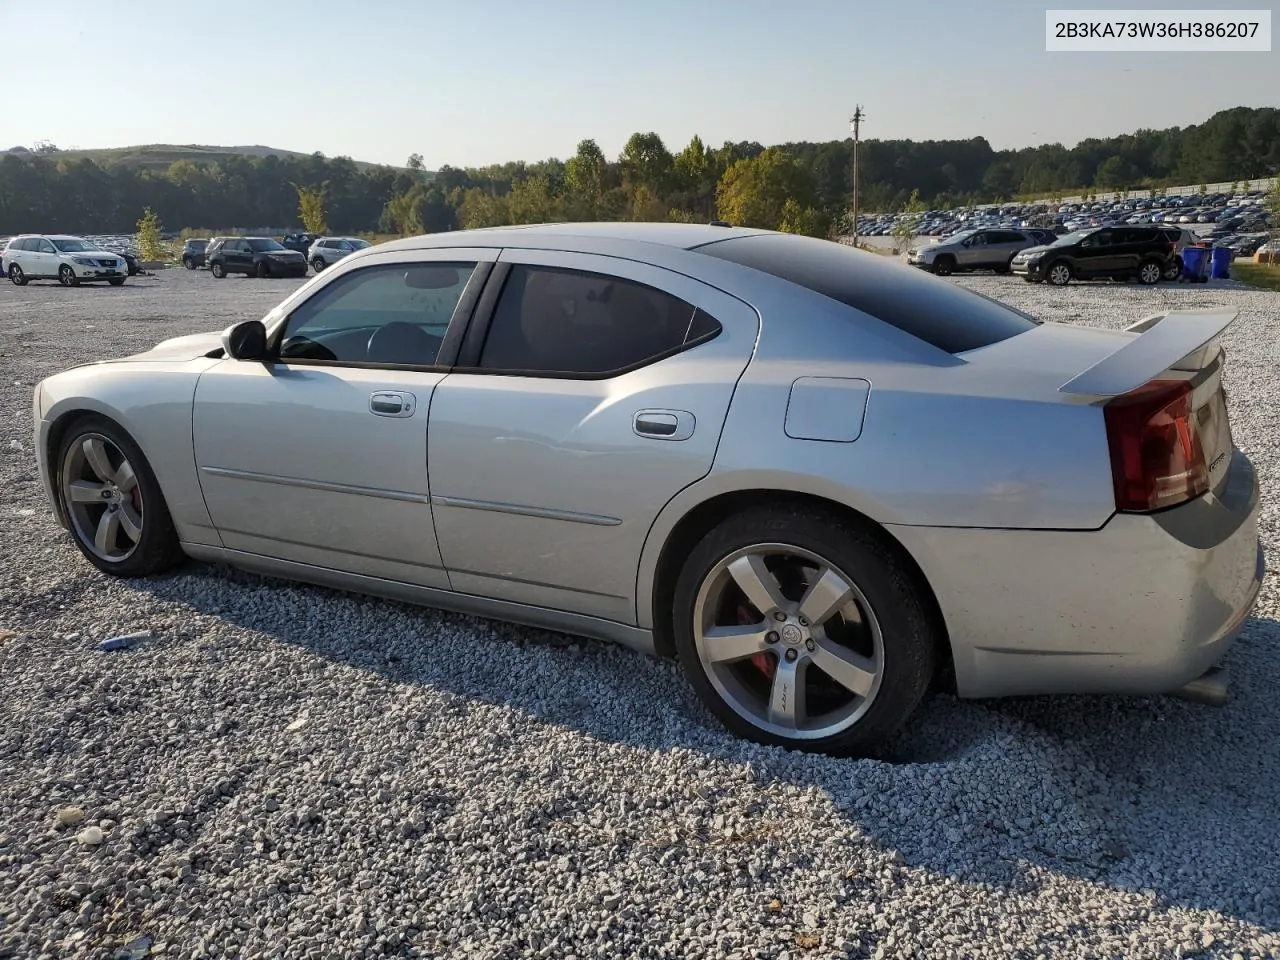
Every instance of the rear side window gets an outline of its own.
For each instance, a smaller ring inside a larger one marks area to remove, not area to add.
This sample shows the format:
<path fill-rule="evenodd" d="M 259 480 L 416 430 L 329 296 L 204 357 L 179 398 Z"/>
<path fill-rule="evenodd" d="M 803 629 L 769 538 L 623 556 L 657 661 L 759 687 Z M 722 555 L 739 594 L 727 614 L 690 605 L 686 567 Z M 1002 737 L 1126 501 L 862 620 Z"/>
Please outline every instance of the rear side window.
<path fill-rule="evenodd" d="M 616 374 L 650 363 L 719 334 L 720 324 L 704 312 L 678 298 L 649 286 L 613 276 L 564 269 L 516 265 L 508 276 L 495 309 L 479 362 L 480 368 L 515 372 L 552 373 L 566 377 L 597 378 Z"/>
<path fill-rule="evenodd" d="M 785 234 L 763 234 L 717 241 L 695 248 L 701 253 L 752 268 L 798 285 L 860 311 L 953 355 L 996 343 L 1036 327 L 1039 321 L 1010 307 L 936 277 L 932 277 L 883 257 L 830 241 Z"/>

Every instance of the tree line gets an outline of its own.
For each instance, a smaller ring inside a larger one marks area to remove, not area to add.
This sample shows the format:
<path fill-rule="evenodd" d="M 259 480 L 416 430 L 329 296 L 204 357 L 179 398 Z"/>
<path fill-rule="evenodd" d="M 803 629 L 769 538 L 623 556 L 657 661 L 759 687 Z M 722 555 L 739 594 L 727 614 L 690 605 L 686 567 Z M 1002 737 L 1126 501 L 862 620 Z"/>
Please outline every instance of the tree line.
<path fill-rule="evenodd" d="M 852 191 L 851 140 L 789 143 L 768 147 L 754 141 L 708 146 L 698 136 L 674 153 L 655 132 L 633 134 L 617 159 L 609 159 L 594 140 L 582 140 L 570 158 L 426 171 L 416 153 L 404 168 L 358 165 L 348 157 L 226 155 L 209 164 L 183 159 L 160 171 L 62 156 L 50 145 L 0 155 L 0 231 L 132 232 L 142 211 L 150 207 L 165 225 L 216 228 L 298 225 L 301 201 L 311 223 L 322 222 L 331 232 L 406 234 L 499 225 L 566 220 L 668 220 L 702 222 L 717 218 L 738 224 L 823 236 L 843 225 Z M 928 207 L 951 207 L 1032 195 L 1242 180 L 1280 172 L 1280 108 L 1232 108 L 1198 125 L 1084 140 L 1070 149 L 1059 144 L 996 151 L 983 137 L 953 141 L 866 140 L 860 146 L 861 204 L 864 211 L 902 209 L 913 196 Z"/>

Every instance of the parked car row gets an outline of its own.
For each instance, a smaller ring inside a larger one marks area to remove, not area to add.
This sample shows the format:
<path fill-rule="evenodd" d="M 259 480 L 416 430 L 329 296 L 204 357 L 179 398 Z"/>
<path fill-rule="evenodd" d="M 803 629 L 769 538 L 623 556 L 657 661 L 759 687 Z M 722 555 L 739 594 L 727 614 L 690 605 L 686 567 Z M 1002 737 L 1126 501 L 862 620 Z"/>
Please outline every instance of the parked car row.
<path fill-rule="evenodd" d="M 1161 197 L 1053 205 L 1047 202 L 994 205 L 954 210 L 928 210 L 918 214 L 897 213 L 862 216 L 858 218 L 858 232 L 864 236 L 887 236 L 893 234 L 907 217 L 917 218 L 914 233 L 920 236 L 948 236 L 964 229 L 989 228 L 1012 229 L 1038 227 L 1064 234 L 1092 226 L 1162 224 L 1172 225 L 1213 224 L 1227 232 L 1248 233 L 1268 230 L 1271 218 L 1265 208 L 1263 191 L 1253 190 L 1232 195 L 1220 193 L 1179 197 Z"/>
<path fill-rule="evenodd" d="M 357 237 L 327 236 L 299 233 L 286 235 L 279 241 L 269 237 L 234 237 L 194 238 L 186 240 L 180 257 L 184 267 L 192 271 L 207 266 L 213 276 L 220 279 L 234 272 L 261 277 L 306 275 L 308 265 L 317 273 L 354 252 L 370 246 L 369 242 Z"/>

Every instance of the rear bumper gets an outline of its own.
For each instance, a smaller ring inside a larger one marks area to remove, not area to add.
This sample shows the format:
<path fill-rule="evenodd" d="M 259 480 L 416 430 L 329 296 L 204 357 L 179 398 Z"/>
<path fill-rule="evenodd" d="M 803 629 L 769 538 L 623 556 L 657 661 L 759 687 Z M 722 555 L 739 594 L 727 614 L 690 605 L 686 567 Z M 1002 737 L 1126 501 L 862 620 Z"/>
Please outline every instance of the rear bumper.
<path fill-rule="evenodd" d="M 1208 494 L 1191 503 L 1154 515 L 1118 514 L 1097 531 L 1027 531 L 890 526 L 890 530 L 918 560 L 937 597 L 950 635 L 958 693 L 963 697 L 1082 693 L 1170 693 L 1202 675 L 1222 657 L 1245 625 L 1260 589 L 1265 567 L 1258 531 L 1260 492 L 1253 464 L 1237 450 L 1222 495 Z"/>

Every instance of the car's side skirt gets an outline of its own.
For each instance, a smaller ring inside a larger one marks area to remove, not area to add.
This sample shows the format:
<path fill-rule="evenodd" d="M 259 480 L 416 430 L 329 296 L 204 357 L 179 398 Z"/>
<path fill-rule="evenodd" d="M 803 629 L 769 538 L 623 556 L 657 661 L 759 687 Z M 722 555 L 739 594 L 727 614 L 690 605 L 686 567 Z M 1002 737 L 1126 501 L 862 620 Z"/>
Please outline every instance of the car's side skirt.
<path fill-rule="evenodd" d="M 656 655 L 652 631 L 623 623 L 563 611 L 437 589 L 218 547 L 184 542 L 181 548 L 193 559 L 214 563 L 224 563 L 256 573 L 457 612 L 613 642 L 648 655 Z"/>

